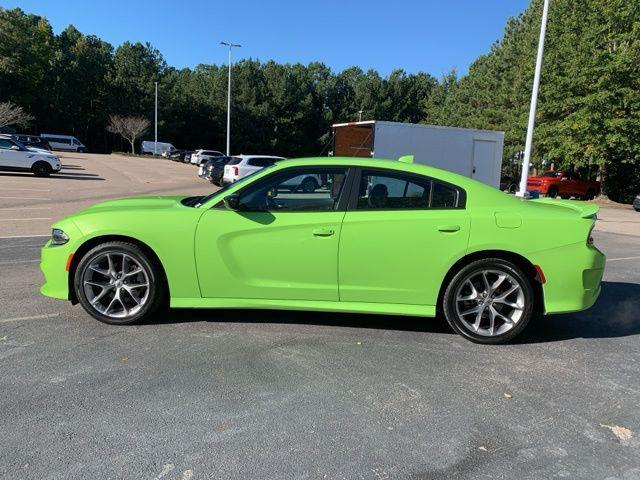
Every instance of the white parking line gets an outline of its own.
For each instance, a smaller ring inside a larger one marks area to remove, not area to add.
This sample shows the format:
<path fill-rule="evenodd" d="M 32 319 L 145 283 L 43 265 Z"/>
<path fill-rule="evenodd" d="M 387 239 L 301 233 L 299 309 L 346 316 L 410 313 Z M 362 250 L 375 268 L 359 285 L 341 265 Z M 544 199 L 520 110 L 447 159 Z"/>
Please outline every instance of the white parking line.
<path fill-rule="evenodd" d="M 0 211 L 11 210 L 40 210 L 52 208 L 48 206 L 43 206 L 41 207 L 12 207 L 0 208 Z"/>
<path fill-rule="evenodd" d="M 16 239 L 23 238 L 42 237 L 49 237 L 52 235 L 50 234 L 34 234 L 32 235 L 26 235 L 6 236 L 0 236 L 0 239 Z"/>
<path fill-rule="evenodd" d="M 607 259 L 606 262 L 616 261 L 633 260 L 640 259 L 640 256 L 634 256 L 630 257 L 624 257 Z"/>
<path fill-rule="evenodd" d="M 43 197 L 28 197 L 18 196 L 20 197 L 14 196 L 2 196 L 0 199 L 12 199 L 31 200 L 51 200 L 51 198 Z"/>
<path fill-rule="evenodd" d="M 51 217 L 35 217 L 33 218 L 16 218 L 4 219 L 0 219 L 0 221 L 24 221 L 43 220 L 51 220 Z"/>
<path fill-rule="evenodd" d="M 60 313 L 53 313 L 55 314 L 50 314 L 38 315 L 23 317 L 19 317 L 3 319 L 0 319 L 0 323 L 7 323 L 20 321 L 31 320 L 45 319 L 50 318 L 54 318 L 60 316 Z"/>
<path fill-rule="evenodd" d="M 29 263 L 36 263 L 41 261 L 38 259 L 34 259 L 34 260 L 14 261 L 4 262 L 0 262 L 0 265 L 13 265 Z"/>

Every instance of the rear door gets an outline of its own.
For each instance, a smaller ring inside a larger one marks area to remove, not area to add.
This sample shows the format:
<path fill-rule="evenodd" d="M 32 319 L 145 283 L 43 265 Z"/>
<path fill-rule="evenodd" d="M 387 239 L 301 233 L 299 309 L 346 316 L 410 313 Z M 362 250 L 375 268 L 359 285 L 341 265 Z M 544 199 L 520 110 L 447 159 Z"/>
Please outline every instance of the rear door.
<path fill-rule="evenodd" d="M 466 209 L 466 193 L 461 188 L 426 177 L 389 170 L 363 168 L 352 192 L 348 208 L 342 227 L 339 256 L 339 289 L 341 301 L 422 305 L 435 305 L 442 280 L 452 263 L 463 255 L 467 249 L 470 227 L 470 222 Z"/>

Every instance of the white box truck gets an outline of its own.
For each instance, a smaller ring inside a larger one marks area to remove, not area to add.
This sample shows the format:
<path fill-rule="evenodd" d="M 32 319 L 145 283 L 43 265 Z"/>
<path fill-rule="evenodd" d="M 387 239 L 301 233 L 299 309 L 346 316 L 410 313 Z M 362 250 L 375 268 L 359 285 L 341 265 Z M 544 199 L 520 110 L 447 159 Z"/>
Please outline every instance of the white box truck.
<path fill-rule="evenodd" d="M 414 155 L 414 163 L 428 165 L 457 173 L 477 180 L 499 189 L 501 172 L 504 137 L 504 132 L 487 130 L 482 130 L 373 120 L 357 122 L 333 124 L 333 156 L 368 157 L 386 159 L 395 159 L 407 155 Z"/>

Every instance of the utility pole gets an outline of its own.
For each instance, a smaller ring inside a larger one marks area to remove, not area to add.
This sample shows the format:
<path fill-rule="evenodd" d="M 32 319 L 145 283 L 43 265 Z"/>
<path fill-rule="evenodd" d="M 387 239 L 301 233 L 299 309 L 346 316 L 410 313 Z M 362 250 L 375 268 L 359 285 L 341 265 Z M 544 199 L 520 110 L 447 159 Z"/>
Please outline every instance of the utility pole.
<path fill-rule="evenodd" d="M 154 155 L 157 155 L 158 130 L 158 83 L 156 80 L 155 85 L 155 111 L 154 134 Z"/>
<path fill-rule="evenodd" d="M 544 4 L 541 23 L 541 27 L 537 55 L 534 79 L 531 100 L 529 116 L 521 178 L 520 182 L 519 189 L 516 195 L 520 197 L 524 197 L 526 191 L 528 174 L 530 165 L 530 161 L 537 104 L 537 100 L 539 88 L 545 41 L 548 12 L 550 4 L 550 0 L 544 0 Z"/>
<path fill-rule="evenodd" d="M 231 70 L 232 62 L 231 58 L 232 54 L 232 48 L 237 47 L 241 47 L 241 45 L 227 42 L 220 42 L 221 45 L 228 47 L 228 87 L 227 110 L 227 125 L 226 148 L 226 155 L 230 157 L 230 139 L 231 117 Z"/>

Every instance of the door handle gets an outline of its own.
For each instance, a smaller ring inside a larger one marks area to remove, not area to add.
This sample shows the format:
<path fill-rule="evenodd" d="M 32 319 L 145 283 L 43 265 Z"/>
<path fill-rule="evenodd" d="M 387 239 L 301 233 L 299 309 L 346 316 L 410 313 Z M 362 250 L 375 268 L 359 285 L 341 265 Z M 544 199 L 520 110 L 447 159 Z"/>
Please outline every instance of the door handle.
<path fill-rule="evenodd" d="M 335 234 L 335 230 L 328 228 L 318 228 L 313 230 L 313 235 L 319 237 L 327 237 L 331 236 Z"/>
<path fill-rule="evenodd" d="M 456 232 L 460 230 L 460 226 L 458 225 L 441 225 L 437 227 L 440 232 Z"/>

